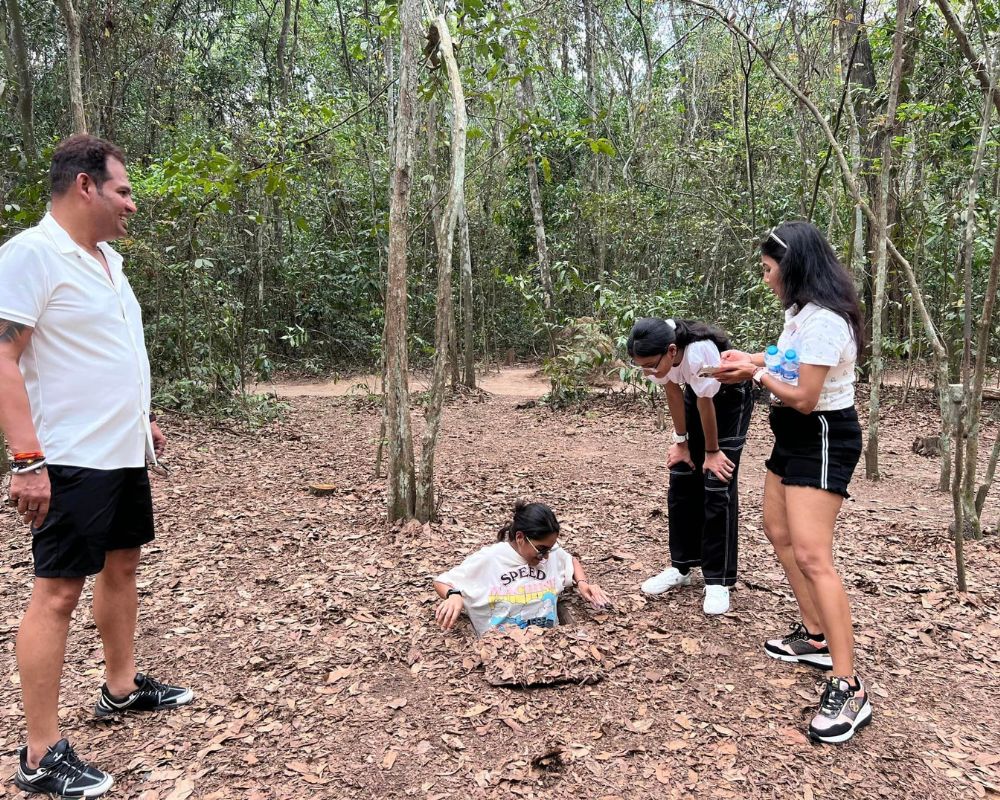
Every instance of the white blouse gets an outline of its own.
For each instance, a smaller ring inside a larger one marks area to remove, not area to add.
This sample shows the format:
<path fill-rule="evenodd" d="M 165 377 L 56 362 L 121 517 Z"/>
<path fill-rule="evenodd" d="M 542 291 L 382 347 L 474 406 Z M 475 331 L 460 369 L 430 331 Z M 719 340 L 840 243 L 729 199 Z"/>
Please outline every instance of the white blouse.
<path fill-rule="evenodd" d="M 792 348 L 798 353 L 801 364 L 830 367 L 822 388 L 816 411 L 832 411 L 853 407 L 854 401 L 855 364 L 857 355 L 853 332 L 847 322 L 838 314 L 810 302 L 800 309 L 795 306 L 785 310 L 785 325 L 778 342 L 778 348 L 783 353 Z"/>

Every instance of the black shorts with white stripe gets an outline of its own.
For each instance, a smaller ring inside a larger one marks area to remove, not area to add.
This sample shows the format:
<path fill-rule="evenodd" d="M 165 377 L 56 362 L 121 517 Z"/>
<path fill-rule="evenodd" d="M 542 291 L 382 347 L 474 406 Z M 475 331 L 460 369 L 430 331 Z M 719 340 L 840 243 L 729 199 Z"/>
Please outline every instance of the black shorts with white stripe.
<path fill-rule="evenodd" d="M 849 498 L 847 489 L 862 452 L 862 434 L 855 407 L 832 411 L 817 411 L 807 415 L 788 407 L 776 406 L 771 409 L 769 421 L 775 437 L 775 444 L 765 466 L 781 478 L 784 485 L 816 487 Z"/>

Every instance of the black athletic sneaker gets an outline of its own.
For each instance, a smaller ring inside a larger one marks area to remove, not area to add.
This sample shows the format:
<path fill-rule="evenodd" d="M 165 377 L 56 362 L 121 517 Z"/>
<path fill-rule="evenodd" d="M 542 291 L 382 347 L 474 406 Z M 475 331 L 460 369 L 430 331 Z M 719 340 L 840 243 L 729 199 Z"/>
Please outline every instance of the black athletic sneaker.
<path fill-rule="evenodd" d="M 31 793 L 53 794 L 63 798 L 92 798 L 105 794 L 113 784 L 112 776 L 80 760 L 65 738 L 48 749 L 36 770 L 30 770 L 27 765 L 27 747 L 22 748 L 19 753 L 20 763 L 14 777 L 14 782 L 19 789 Z"/>
<path fill-rule="evenodd" d="M 778 660 L 800 663 L 826 670 L 832 670 L 832 659 L 826 641 L 811 639 L 801 623 L 795 623 L 789 635 L 781 639 L 773 639 L 766 642 L 764 648 L 767 655 Z"/>
<path fill-rule="evenodd" d="M 190 703 L 194 696 L 192 689 L 164 684 L 140 673 L 135 678 L 137 689 L 124 697 L 115 697 L 109 691 L 106 684 L 102 685 L 100 697 L 95 707 L 96 716 L 101 717 L 128 711 L 153 711 L 169 709 Z"/>

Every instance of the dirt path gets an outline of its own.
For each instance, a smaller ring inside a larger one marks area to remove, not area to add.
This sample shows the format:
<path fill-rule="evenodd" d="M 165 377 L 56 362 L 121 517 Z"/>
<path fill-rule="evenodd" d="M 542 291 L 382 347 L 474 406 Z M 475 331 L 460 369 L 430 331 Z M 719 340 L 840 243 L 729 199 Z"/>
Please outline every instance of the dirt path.
<path fill-rule="evenodd" d="M 330 397 L 359 396 L 379 392 L 380 378 L 376 375 L 359 375 L 350 377 L 339 377 L 326 381 L 278 382 L 258 384 L 255 391 L 275 393 L 280 397 Z M 549 390 L 549 381 L 540 374 L 537 366 L 508 367 L 498 372 L 488 372 L 477 376 L 478 387 L 489 393 L 504 397 L 539 398 Z M 423 391 L 429 387 L 430 376 L 424 373 L 410 375 L 410 391 Z"/>
<path fill-rule="evenodd" d="M 384 526 L 385 482 L 371 476 L 379 409 L 361 398 L 296 397 L 286 418 L 262 431 L 240 434 L 164 414 L 171 478 L 153 477 L 158 533 L 140 568 L 139 669 L 195 687 L 196 701 L 180 711 L 95 724 L 89 719 L 103 668 L 88 592 L 72 624 L 63 683 L 63 728 L 82 754 L 115 773 L 114 797 L 141 800 L 461 799 L 616 800 L 679 798 L 961 800 L 1000 795 L 1000 720 L 994 712 L 1000 653 L 1000 536 L 966 545 L 971 594 L 956 595 L 947 498 L 934 491 L 938 465 L 909 451 L 913 436 L 932 434 L 936 421 L 929 403 L 902 405 L 889 390 L 883 422 L 885 481 L 855 480 L 837 530 L 836 553 L 855 614 L 859 673 L 868 679 L 875 706 L 874 723 L 843 748 L 809 745 L 802 733 L 817 699 L 815 671 L 770 660 L 760 651 L 763 638 L 784 632 L 796 616 L 788 588 L 760 526 L 762 464 L 771 440 L 762 409 L 755 416 L 741 474 L 741 576 L 729 615 L 708 619 L 701 613 L 701 585 L 656 598 L 642 597 L 637 584 L 665 565 L 665 438 L 647 408 L 597 406 L 583 413 L 516 408 L 512 397 L 464 397 L 446 406 L 437 460 L 441 520 L 405 531 Z M 480 650 L 467 624 L 446 635 L 434 626 L 431 578 L 490 541 L 521 495 L 548 501 L 561 516 L 565 543 L 615 599 L 614 613 L 593 616 L 570 598 L 578 623 L 561 631 L 578 640 L 578 651 L 602 653 L 604 676 L 597 684 L 511 690 L 486 683 Z M 10 776 L 24 733 L 13 653 L 13 635 L 30 591 L 30 541 L 10 511 L 0 510 L 0 776 Z M 304 490 L 317 479 L 337 485 L 336 494 L 318 499 Z M 994 492 L 986 510 L 993 523 L 1000 509 Z"/>

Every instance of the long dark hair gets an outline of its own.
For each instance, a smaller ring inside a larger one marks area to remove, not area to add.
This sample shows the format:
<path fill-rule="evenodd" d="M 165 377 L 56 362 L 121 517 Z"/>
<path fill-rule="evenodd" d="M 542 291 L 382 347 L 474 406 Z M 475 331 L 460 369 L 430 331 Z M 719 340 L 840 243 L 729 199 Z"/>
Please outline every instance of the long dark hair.
<path fill-rule="evenodd" d="M 533 540 L 542 539 L 560 531 L 560 525 L 554 513 L 550 507 L 542 503 L 530 503 L 525 500 L 518 500 L 515 505 L 512 520 L 499 531 L 497 541 L 513 541 L 517 532 L 523 532 L 526 538 Z"/>
<path fill-rule="evenodd" d="M 855 286 L 847 270 L 841 263 L 821 231 L 812 223 L 801 221 L 784 222 L 774 228 L 760 244 L 761 253 L 772 258 L 780 265 L 781 301 L 786 309 L 796 305 L 800 309 L 810 302 L 834 312 L 846 321 L 853 333 L 857 353 L 861 354 L 865 339 L 863 318 Z"/>
<path fill-rule="evenodd" d="M 719 328 L 702 322 L 679 319 L 673 320 L 673 326 L 666 320 L 656 318 L 641 318 L 634 323 L 627 342 L 627 352 L 631 358 L 663 355 L 672 343 L 682 349 L 692 342 L 707 340 L 712 341 L 721 352 L 732 348 L 726 333 Z"/>

